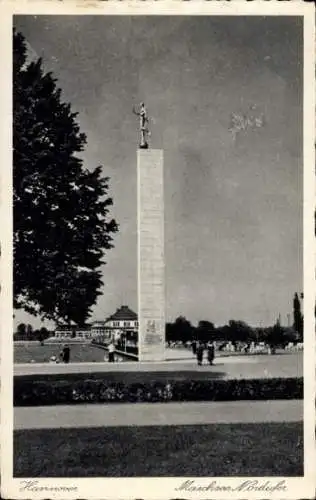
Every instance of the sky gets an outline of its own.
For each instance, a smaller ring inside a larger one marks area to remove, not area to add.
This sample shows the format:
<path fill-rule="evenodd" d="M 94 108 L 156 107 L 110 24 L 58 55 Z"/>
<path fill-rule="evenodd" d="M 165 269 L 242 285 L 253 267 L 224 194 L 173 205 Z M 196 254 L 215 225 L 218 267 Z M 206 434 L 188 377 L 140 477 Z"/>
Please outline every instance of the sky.
<path fill-rule="evenodd" d="M 108 252 L 104 269 L 104 287 L 90 319 L 104 319 L 124 303 L 137 311 L 137 251 L 136 158 L 138 121 L 131 111 L 133 106 L 144 100 L 151 118 L 150 147 L 164 150 L 166 313 L 168 322 L 182 314 L 195 324 L 202 319 L 224 324 L 231 319 L 241 319 L 253 325 L 271 325 L 280 313 L 283 324 L 292 310 L 293 294 L 302 290 L 302 180 L 303 172 L 302 149 L 302 19 L 295 17 L 171 16 L 16 16 L 14 25 L 25 35 L 33 54 L 43 57 L 45 69 L 53 72 L 63 92 L 63 97 L 79 115 L 78 120 L 89 141 L 84 156 L 85 166 L 92 168 L 102 164 L 105 175 L 110 177 L 110 193 L 114 201 L 112 213 L 121 228 L 115 237 L 115 248 Z M 18 311 L 15 322 L 26 321 L 38 326 L 40 321 Z M 232 124 L 232 115 L 251 119 L 243 129 Z"/>

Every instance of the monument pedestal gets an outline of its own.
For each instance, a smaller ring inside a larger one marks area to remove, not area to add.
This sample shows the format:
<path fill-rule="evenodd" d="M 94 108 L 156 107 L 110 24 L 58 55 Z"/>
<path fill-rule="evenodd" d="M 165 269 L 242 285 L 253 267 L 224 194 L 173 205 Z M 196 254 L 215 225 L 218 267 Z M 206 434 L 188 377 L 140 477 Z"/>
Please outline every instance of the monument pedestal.
<path fill-rule="evenodd" d="M 139 361 L 161 361 L 165 359 L 165 301 L 164 278 L 164 205 L 163 182 L 163 150 L 138 149 L 137 154 L 137 172 L 138 226 L 138 340 Z"/>

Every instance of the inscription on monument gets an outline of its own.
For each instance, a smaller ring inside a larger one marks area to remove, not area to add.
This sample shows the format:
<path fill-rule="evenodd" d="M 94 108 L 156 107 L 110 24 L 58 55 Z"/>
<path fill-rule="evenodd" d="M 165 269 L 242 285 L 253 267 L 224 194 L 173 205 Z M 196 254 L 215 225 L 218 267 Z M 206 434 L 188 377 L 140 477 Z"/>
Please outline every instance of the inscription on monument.
<path fill-rule="evenodd" d="M 145 343 L 150 345 L 154 345 L 163 341 L 163 338 L 161 334 L 159 334 L 159 328 L 155 320 L 148 320 L 147 322 L 145 338 Z"/>

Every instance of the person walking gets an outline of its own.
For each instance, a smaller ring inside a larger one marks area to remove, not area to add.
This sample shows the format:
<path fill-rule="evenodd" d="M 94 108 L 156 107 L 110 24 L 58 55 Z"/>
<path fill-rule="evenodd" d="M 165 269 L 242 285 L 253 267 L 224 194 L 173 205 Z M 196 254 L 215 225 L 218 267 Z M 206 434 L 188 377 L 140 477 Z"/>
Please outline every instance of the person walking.
<path fill-rule="evenodd" d="M 63 362 L 65 363 L 69 363 L 70 359 L 70 347 L 66 344 L 63 349 Z"/>
<path fill-rule="evenodd" d="M 113 340 L 112 340 L 109 345 L 108 348 L 108 354 L 109 352 L 108 361 L 110 362 L 114 362 L 114 358 L 115 348 Z"/>
<path fill-rule="evenodd" d="M 204 346 L 203 345 L 201 342 L 198 342 L 197 347 L 196 353 L 198 365 L 201 366 L 203 361 Z"/>
<path fill-rule="evenodd" d="M 213 365 L 214 360 L 215 356 L 215 347 L 214 342 L 209 341 L 207 345 L 207 353 L 208 361 L 210 365 Z"/>
<path fill-rule="evenodd" d="M 191 343 L 193 355 L 195 356 L 197 351 L 197 342 L 194 338 L 192 342 L 193 343 Z"/>

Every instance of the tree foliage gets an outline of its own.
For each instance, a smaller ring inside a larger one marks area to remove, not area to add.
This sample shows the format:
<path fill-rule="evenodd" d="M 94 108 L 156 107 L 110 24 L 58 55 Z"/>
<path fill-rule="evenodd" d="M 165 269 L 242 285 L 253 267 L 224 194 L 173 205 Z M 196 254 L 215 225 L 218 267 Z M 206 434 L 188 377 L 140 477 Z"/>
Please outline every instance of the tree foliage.
<path fill-rule="evenodd" d="M 235 340 L 244 341 L 254 340 L 255 334 L 253 330 L 246 322 L 239 320 L 230 320 L 229 323 L 229 327 L 231 331 L 230 340 L 233 341 Z"/>
<path fill-rule="evenodd" d="M 302 340 L 303 337 L 303 325 L 304 327 L 303 315 L 301 311 L 301 303 L 299 297 L 297 293 L 295 293 L 293 301 L 293 310 L 294 322 L 293 326 L 295 330 L 299 335 Z M 303 296 L 301 293 L 301 298 L 303 298 Z"/>
<path fill-rule="evenodd" d="M 214 340 L 216 337 L 215 328 L 213 323 L 206 320 L 200 320 L 196 329 L 196 334 L 197 340 L 201 341 L 206 343 L 206 342 Z"/>
<path fill-rule="evenodd" d="M 265 341 L 270 345 L 273 353 L 277 347 L 281 347 L 282 346 L 284 341 L 283 334 L 283 330 L 281 326 L 280 325 L 279 321 L 277 321 L 274 326 L 268 329 L 267 329 Z"/>
<path fill-rule="evenodd" d="M 179 341 L 184 343 L 191 340 L 193 336 L 194 327 L 191 324 L 185 317 L 181 316 L 176 318 L 174 322 L 166 324 L 166 342 L 174 342 Z"/>
<path fill-rule="evenodd" d="M 20 323 L 19 325 L 18 323 L 17 329 L 17 333 L 19 333 L 21 335 L 25 335 L 26 333 L 26 325 L 24 323 Z"/>
<path fill-rule="evenodd" d="M 14 237 L 14 306 L 44 318 L 69 322 L 84 323 L 97 299 L 103 284 L 100 268 L 105 254 L 113 245 L 112 238 L 117 229 L 117 223 L 109 216 L 112 199 L 108 196 L 109 178 L 101 176 L 102 167 L 87 170 L 80 155 L 86 145 L 86 136 L 82 133 L 69 104 L 62 102 L 61 93 L 52 74 L 44 72 L 41 59 L 28 64 L 25 40 L 21 34 L 14 31 L 13 45 L 13 169 Z"/>
<path fill-rule="evenodd" d="M 186 342 L 196 340 L 206 343 L 209 341 L 216 341 L 224 343 L 231 342 L 235 345 L 241 343 L 250 345 L 251 342 L 264 342 L 270 345 L 274 349 L 277 347 L 283 347 L 290 342 L 297 342 L 301 340 L 299 334 L 295 331 L 293 327 L 287 327 L 281 326 L 279 319 L 273 326 L 259 327 L 253 327 L 241 320 L 230 320 L 227 324 L 215 327 L 212 322 L 205 320 L 199 321 L 197 326 L 192 325 L 190 321 L 180 315 L 174 322 L 166 322 L 166 342 Z"/>
<path fill-rule="evenodd" d="M 31 341 L 36 341 L 42 342 L 51 336 L 53 334 L 46 327 L 42 327 L 39 329 L 33 329 L 32 325 L 27 325 L 23 323 L 20 323 L 17 327 L 16 331 L 14 335 L 14 340 Z"/>

